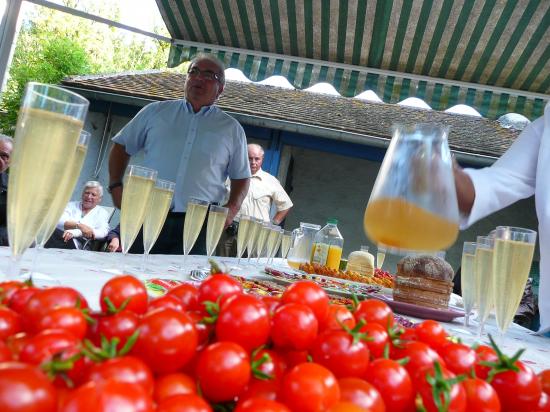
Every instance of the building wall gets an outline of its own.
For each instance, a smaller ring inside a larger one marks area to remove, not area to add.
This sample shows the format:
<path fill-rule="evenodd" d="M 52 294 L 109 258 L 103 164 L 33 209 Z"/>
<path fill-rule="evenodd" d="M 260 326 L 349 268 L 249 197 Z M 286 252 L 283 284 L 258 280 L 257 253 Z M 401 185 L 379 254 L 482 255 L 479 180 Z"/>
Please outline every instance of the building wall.
<path fill-rule="evenodd" d="M 285 221 L 285 229 L 297 228 L 300 222 L 316 223 L 324 226 L 327 218 L 333 217 L 339 220 L 339 227 L 344 239 L 344 257 L 362 245 L 368 245 L 372 253 L 376 251 L 375 247 L 366 237 L 363 230 L 363 214 L 381 163 L 377 162 L 291 146 L 284 146 L 280 166 L 287 165 L 292 156 L 293 170 L 290 181 L 292 188 L 290 195 L 295 206 Z M 84 128 L 93 134 L 84 166 L 72 198 L 79 199 L 84 182 L 90 180 L 99 180 L 106 188 L 108 184 L 108 154 L 112 144 L 110 140 L 131 118 L 123 116 L 112 116 L 111 124 L 104 136 L 105 125 L 107 117 L 105 113 L 90 112 Z M 533 198 L 517 203 L 480 221 L 467 230 L 460 232 L 459 237 L 455 244 L 447 253 L 446 258 L 456 271 L 460 263 L 462 245 L 463 241 L 474 241 L 476 235 L 486 234 L 497 225 L 509 225 L 537 229 L 537 223 Z M 383 268 L 395 274 L 395 264 L 400 257 L 388 255 Z M 112 206 L 110 195 L 105 193 L 102 205 Z M 251 138 L 251 142 L 261 143 L 265 148 L 269 146 L 268 141 Z M 280 168 L 278 177 L 283 181 L 287 171 Z M 140 156 L 131 159 L 131 164 L 140 164 Z M 118 211 L 112 220 L 112 224 L 118 224 Z"/>

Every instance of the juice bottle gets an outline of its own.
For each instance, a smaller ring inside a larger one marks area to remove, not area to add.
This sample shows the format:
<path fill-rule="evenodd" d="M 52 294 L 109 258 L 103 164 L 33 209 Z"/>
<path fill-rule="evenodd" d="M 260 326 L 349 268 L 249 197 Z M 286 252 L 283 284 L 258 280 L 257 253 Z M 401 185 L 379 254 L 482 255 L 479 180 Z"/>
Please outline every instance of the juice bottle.
<path fill-rule="evenodd" d="M 338 271 L 342 254 L 343 242 L 344 240 L 337 227 L 338 219 L 328 219 L 326 224 L 315 236 L 312 249 L 310 262 L 325 266 Z"/>

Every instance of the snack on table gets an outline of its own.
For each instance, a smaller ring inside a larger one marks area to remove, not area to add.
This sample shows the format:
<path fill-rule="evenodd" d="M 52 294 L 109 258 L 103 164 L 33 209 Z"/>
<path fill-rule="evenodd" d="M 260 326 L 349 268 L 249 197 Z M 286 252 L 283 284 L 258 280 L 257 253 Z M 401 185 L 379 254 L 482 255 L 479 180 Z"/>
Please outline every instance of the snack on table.
<path fill-rule="evenodd" d="M 358 282 L 389 288 L 394 288 L 394 279 L 389 273 L 382 271 L 375 270 L 374 276 L 366 276 L 358 272 L 347 270 L 345 271 L 332 269 L 322 265 L 307 263 L 305 263 L 300 265 L 299 269 L 307 273 L 338 278 Z"/>
<path fill-rule="evenodd" d="M 454 276 L 454 272 L 451 266 L 444 260 L 435 256 L 426 255 L 412 257 L 408 256 L 400 260 L 397 265 L 397 271 L 394 292 L 393 290 L 393 300 L 439 309 L 447 309 L 453 286 L 452 280 Z"/>

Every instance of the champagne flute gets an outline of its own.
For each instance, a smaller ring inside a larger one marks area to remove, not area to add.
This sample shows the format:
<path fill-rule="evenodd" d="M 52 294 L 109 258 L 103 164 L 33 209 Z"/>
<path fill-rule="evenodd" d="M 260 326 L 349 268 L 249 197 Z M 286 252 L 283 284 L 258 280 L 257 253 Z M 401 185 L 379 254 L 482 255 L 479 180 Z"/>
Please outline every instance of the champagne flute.
<path fill-rule="evenodd" d="M 532 230 L 514 227 L 500 226 L 496 228 L 494 252 L 494 268 L 493 286 L 495 294 L 495 311 L 497 327 L 503 336 L 513 319 L 521 301 L 532 263 L 537 233 Z"/>
<path fill-rule="evenodd" d="M 200 233 L 209 207 L 209 202 L 191 197 L 188 201 L 186 210 L 183 233 L 183 254 L 184 254 L 182 268 L 185 274 L 185 268 L 186 260 Z"/>
<path fill-rule="evenodd" d="M 261 226 L 260 231 L 258 237 L 256 248 L 258 257 L 256 263 L 259 264 L 260 259 L 262 256 L 264 248 L 266 244 L 267 240 L 271 227 L 271 223 L 267 222 L 263 222 Z"/>
<path fill-rule="evenodd" d="M 8 233 L 11 255 L 7 276 L 16 278 L 19 274 L 21 257 L 34 240 L 56 198 L 58 188 L 67 170 L 67 159 L 73 159 L 84 120 L 88 110 L 89 102 L 81 96 L 57 86 L 29 82 L 27 86 L 22 101 L 15 133 L 14 146 L 9 175 L 7 210 Z"/>
<path fill-rule="evenodd" d="M 486 236 L 477 236 L 476 241 L 476 247 L 474 261 L 474 271 L 476 278 L 476 304 L 478 308 L 479 336 L 483 335 L 484 329 L 484 325 L 494 305 L 494 284 L 493 280 L 494 272 L 493 262 L 494 244 L 494 238 Z"/>
<path fill-rule="evenodd" d="M 206 242 L 207 256 L 210 257 L 213 255 L 222 233 L 223 232 L 229 209 L 221 206 L 211 205 L 209 211 L 207 225 Z"/>
<path fill-rule="evenodd" d="M 120 237 L 122 252 L 122 271 L 124 271 L 127 253 L 135 240 L 143 223 L 150 196 L 154 186 L 157 175 L 157 171 L 152 169 L 134 165 L 129 165 L 124 181 L 120 218 Z"/>
<path fill-rule="evenodd" d="M 463 251 L 461 261 L 461 286 L 465 315 L 464 322 L 465 326 L 469 326 L 469 319 L 476 301 L 477 293 L 477 279 L 475 271 L 475 255 L 477 246 L 477 242 L 464 242 L 463 247 Z"/>
<path fill-rule="evenodd" d="M 238 260 L 237 264 L 239 265 L 241 260 L 242 255 L 243 255 L 247 245 L 251 233 L 251 229 L 254 223 L 253 218 L 249 216 L 241 216 L 239 222 L 237 237 L 237 254 Z"/>
<path fill-rule="evenodd" d="M 267 240 L 268 248 L 268 259 L 267 263 L 269 264 L 271 263 L 281 244 L 282 239 L 282 235 L 283 229 L 279 226 L 274 225 L 272 228 Z"/>
<path fill-rule="evenodd" d="M 281 248 L 281 255 L 282 259 L 286 259 L 290 250 L 292 243 L 292 231 L 284 230 L 282 231 Z"/>
<path fill-rule="evenodd" d="M 250 266 L 251 262 L 251 258 L 255 250 L 259 234 L 260 233 L 263 221 L 257 218 L 253 218 L 253 221 L 250 228 L 250 233 L 249 238 L 247 244 L 247 251 L 248 257 L 247 262 Z"/>
<path fill-rule="evenodd" d="M 39 229 L 35 239 L 35 252 L 31 268 L 31 277 L 36 268 L 36 264 L 39 255 L 43 249 L 45 244 L 54 231 L 59 220 L 66 206 L 70 199 L 76 183 L 79 177 L 86 155 L 91 134 L 86 131 L 81 131 L 76 149 L 74 154 L 68 162 L 67 170 L 58 186 L 54 202 L 51 205 L 42 224 Z"/>
<path fill-rule="evenodd" d="M 385 247 L 381 246 L 378 246 L 377 250 L 376 261 L 376 267 L 377 269 L 381 269 L 385 258 L 386 252 L 386 251 Z"/>
<path fill-rule="evenodd" d="M 170 181 L 158 179 L 157 180 L 151 192 L 143 224 L 143 241 L 144 251 L 141 268 L 142 272 L 146 270 L 148 260 L 150 251 L 157 239 L 162 229 L 172 202 L 175 187 L 175 183 Z"/>

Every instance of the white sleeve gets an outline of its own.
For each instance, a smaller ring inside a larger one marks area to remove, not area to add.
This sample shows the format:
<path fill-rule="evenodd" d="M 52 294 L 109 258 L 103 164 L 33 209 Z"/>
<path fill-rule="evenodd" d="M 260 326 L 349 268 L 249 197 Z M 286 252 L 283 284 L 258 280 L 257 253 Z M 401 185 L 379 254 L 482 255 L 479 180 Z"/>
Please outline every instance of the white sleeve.
<path fill-rule="evenodd" d="M 98 212 L 99 212 L 96 217 L 96 223 L 93 228 L 94 238 L 97 239 L 102 239 L 106 238 L 110 229 L 108 221 L 109 219 L 109 214 L 102 207 Z"/>
<path fill-rule="evenodd" d="M 463 228 L 467 227 L 484 217 L 517 201 L 528 197 L 534 194 L 535 189 L 537 162 L 543 126 L 543 120 L 541 117 L 529 125 L 520 135 L 508 150 L 492 166 L 481 169 L 466 169 L 465 171 L 472 179 L 475 190 L 475 200 L 470 215 L 461 222 Z"/>
<path fill-rule="evenodd" d="M 73 202 L 69 202 L 65 208 L 62 215 L 59 220 L 56 226 L 57 229 L 64 230 L 64 225 L 66 221 L 75 219 L 74 218 L 74 211 Z"/>

